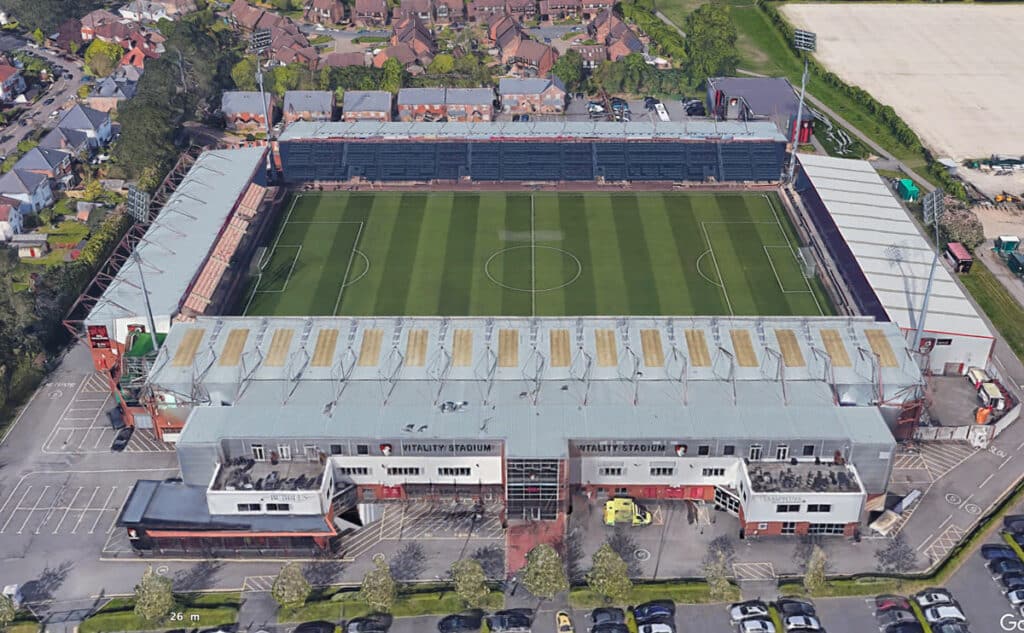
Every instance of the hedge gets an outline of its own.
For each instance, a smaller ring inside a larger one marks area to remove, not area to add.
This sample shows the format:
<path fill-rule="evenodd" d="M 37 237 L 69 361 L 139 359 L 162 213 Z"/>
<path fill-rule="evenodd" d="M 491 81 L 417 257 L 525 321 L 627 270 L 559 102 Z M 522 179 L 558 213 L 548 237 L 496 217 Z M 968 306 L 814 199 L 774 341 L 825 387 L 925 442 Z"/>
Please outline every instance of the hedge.
<path fill-rule="evenodd" d="M 679 64 L 686 60 L 687 56 L 683 39 L 679 32 L 661 20 L 655 13 L 655 7 L 646 0 L 635 0 L 631 2 L 622 2 L 620 6 L 624 17 L 633 22 L 651 39 L 652 44 L 664 55 Z"/>

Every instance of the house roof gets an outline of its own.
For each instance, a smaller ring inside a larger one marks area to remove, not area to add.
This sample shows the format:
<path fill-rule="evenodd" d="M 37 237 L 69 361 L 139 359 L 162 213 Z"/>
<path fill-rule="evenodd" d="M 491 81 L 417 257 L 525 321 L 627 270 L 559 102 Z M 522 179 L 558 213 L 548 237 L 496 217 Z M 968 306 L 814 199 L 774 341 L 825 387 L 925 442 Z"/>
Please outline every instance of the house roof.
<path fill-rule="evenodd" d="M 286 91 L 284 97 L 284 111 L 289 112 L 324 112 L 331 113 L 334 105 L 334 94 L 330 91 Z"/>
<path fill-rule="evenodd" d="M 87 14 L 81 18 L 81 27 L 94 29 L 103 24 L 113 22 L 117 22 L 120 18 L 111 12 L 101 9 L 97 9 Z"/>
<path fill-rule="evenodd" d="M 520 44 L 514 56 L 523 59 L 534 65 L 539 64 L 543 57 L 553 50 L 550 46 L 529 39 L 525 39 Z"/>
<path fill-rule="evenodd" d="M 0 203 L 0 222 L 9 222 L 11 216 L 14 211 L 14 206 L 10 204 Z"/>
<path fill-rule="evenodd" d="M 400 7 L 404 12 L 426 13 L 431 11 L 432 7 L 432 0 L 401 0 Z"/>
<path fill-rule="evenodd" d="M 70 153 L 62 150 L 37 146 L 28 151 L 19 159 L 15 165 L 15 169 L 32 170 L 42 170 L 49 171 L 54 169 L 67 159 Z"/>
<path fill-rule="evenodd" d="M 396 59 L 404 65 L 414 63 L 418 57 L 416 51 L 408 43 L 401 43 L 397 45 L 388 47 L 381 51 L 375 59 L 375 65 L 382 63 L 388 59 L 392 58 Z"/>
<path fill-rule="evenodd" d="M 366 66 L 366 54 L 361 52 L 340 53 L 334 52 L 320 58 L 320 67 L 337 67 L 360 66 Z"/>
<path fill-rule="evenodd" d="M 260 93 L 255 91 L 225 91 L 222 96 L 222 103 L 221 110 L 226 114 L 256 113 L 262 115 L 264 111 L 262 106 L 265 101 L 267 112 L 270 112 L 272 104 L 272 97 L 269 93 L 264 95 L 266 100 L 261 100 Z"/>
<path fill-rule="evenodd" d="M 365 14 L 378 13 L 387 14 L 387 5 L 386 0 L 355 0 L 354 11 L 359 14 Z"/>
<path fill-rule="evenodd" d="M 500 95 L 539 94 L 546 90 L 552 85 L 564 91 L 565 89 L 564 84 L 555 75 L 550 78 L 500 78 L 498 91 Z"/>
<path fill-rule="evenodd" d="M 108 113 L 103 112 L 78 104 L 65 113 L 58 122 L 57 127 L 61 129 L 68 129 L 81 131 L 90 130 L 94 132 L 98 131 L 110 118 Z"/>
<path fill-rule="evenodd" d="M 0 178 L 0 194 L 27 194 L 31 195 L 39 186 L 43 182 L 47 181 L 47 176 L 22 169 L 16 167 L 1 177 Z"/>
<path fill-rule="evenodd" d="M 445 103 L 449 105 L 492 105 L 494 100 L 494 91 L 490 88 L 448 88 L 446 92 Z"/>
<path fill-rule="evenodd" d="M 12 77 L 20 71 L 17 68 L 8 64 L 0 63 L 0 82 L 6 81 Z"/>
<path fill-rule="evenodd" d="M 799 105 L 799 99 L 788 79 L 779 77 L 718 77 L 706 79 L 711 92 L 720 91 L 727 97 L 743 98 L 753 115 L 763 117 L 774 117 L 781 116 L 787 119 L 796 115 Z M 804 119 L 813 119 L 813 113 L 805 107 Z"/>
<path fill-rule="evenodd" d="M 251 5 L 245 0 L 234 0 L 228 11 L 235 21 L 244 28 L 249 29 L 254 28 L 258 20 L 262 17 L 263 11 Z"/>
<path fill-rule="evenodd" d="M 73 129 L 64 129 L 59 127 L 53 129 L 40 140 L 39 146 L 56 149 L 65 149 L 69 147 L 77 149 L 85 145 L 88 141 L 88 136 L 84 131 Z"/>
<path fill-rule="evenodd" d="M 97 97 L 123 99 L 130 99 L 135 93 L 137 87 L 135 82 L 125 81 L 120 81 L 108 76 L 95 85 L 89 97 Z"/>
<path fill-rule="evenodd" d="M 399 90 L 397 101 L 398 105 L 420 105 L 441 104 L 445 103 L 445 88 L 404 88 Z"/>
<path fill-rule="evenodd" d="M 326 11 L 328 12 L 340 8 L 343 10 L 343 4 L 338 0 L 313 0 L 310 6 L 310 8 L 320 11 Z"/>
<path fill-rule="evenodd" d="M 392 104 L 392 96 L 390 92 L 384 91 L 345 91 L 343 98 L 343 112 L 386 112 L 390 113 Z"/>

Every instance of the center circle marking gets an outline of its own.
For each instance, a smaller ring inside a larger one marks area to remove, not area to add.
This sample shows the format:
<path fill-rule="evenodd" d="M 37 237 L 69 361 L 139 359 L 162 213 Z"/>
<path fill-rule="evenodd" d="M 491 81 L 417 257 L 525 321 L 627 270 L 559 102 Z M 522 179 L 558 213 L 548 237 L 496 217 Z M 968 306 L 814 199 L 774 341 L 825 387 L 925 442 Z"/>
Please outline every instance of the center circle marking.
<path fill-rule="evenodd" d="M 489 280 L 500 287 L 517 292 L 538 293 L 555 291 L 567 287 L 576 281 L 582 275 L 582 265 L 579 259 L 570 252 L 560 248 L 543 245 L 522 245 L 505 248 L 497 251 L 488 258 L 484 266 L 486 275 Z M 499 280 L 490 270 L 492 263 L 498 258 L 510 252 L 524 250 L 533 249 L 547 253 L 554 252 L 571 259 L 576 268 L 570 279 L 558 285 L 549 287 L 523 288 L 507 284 Z"/>

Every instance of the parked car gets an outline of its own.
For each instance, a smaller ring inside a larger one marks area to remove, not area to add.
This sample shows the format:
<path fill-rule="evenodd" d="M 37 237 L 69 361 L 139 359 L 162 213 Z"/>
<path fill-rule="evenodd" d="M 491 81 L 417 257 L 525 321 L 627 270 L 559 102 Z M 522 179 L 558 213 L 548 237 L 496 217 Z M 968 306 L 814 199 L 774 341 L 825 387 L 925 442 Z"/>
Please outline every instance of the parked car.
<path fill-rule="evenodd" d="M 518 631 L 529 631 L 531 624 L 530 618 L 521 613 L 510 611 L 503 611 L 487 617 L 485 620 L 487 622 L 489 630 L 495 633 Z"/>
<path fill-rule="evenodd" d="M 952 621 L 948 621 L 946 622 L 936 623 L 931 625 L 932 633 L 970 633 L 970 632 L 966 624 L 962 622 Z"/>
<path fill-rule="evenodd" d="M 914 598 L 920 606 L 925 608 L 941 604 L 950 604 L 954 602 L 951 594 L 947 590 L 939 588 L 930 588 L 922 591 L 915 595 Z"/>
<path fill-rule="evenodd" d="M 1014 589 L 1006 592 L 1006 596 L 1011 605 L 1016 607 L 1024 604 L 1024 589 Z"/>
<path fill-rule="evenodd" d="M 923 626 L 918 622 L 913 623 L 908 623 L 891 625 L 884 629 L 884 633 L 924 633 Z"/>
<path fill-rule="evenodd" d="M 335 627 L 334 623 L 323 621 L 314 621 L 303 623 L 295 627 L 294 633 L 334 633 Z"/>
<path fill-rule="evenodd" d="M 998 559 L 989 561 L 986 566 L 995 578 L 1007 573 L 1024 572 L 1024 562 L 1017 559 Z"/>
<path fill-rule="evenodd" d="M 439 633 L 467 633 L 479 631 L 481 627 L 484 615 L 480 612 L 464 612 L 466 613 L 454 614 L 442 618 L 437 624 Z"/>
<path fill-rule="evenodd" d="M 375 616 L 368 616 L 353 619 L 348 622 L 345 627 L 345 633 L 386 633 L 390 627 L 390 617 L 386 618 Z M 333 633 L 333 627 L 332 629 L 316 633 Z M 295 633 L 302 633 L 296 629 Z"/>
<path fill-rule="evenodd" d="M 816 616 L 816 610 L 813 604 L 807 600 L 796 598 L 781 598 L 774 603 L 775 607 L 783 617 L 794 615 Z"/>
<path fill-rule="evenodd" d="M 650 96 L 644 97 L 644 105 L 645 109 L 649 110 L 653 110 L 656 104 L 662 103 L 657 99 Z"/>
<path fill-rule="evenodd" d="M 567 612 L 563 611 L 558 611 L 555 615 L 555 627 L 557 633 L 575 633 L 574 625 L 571 618 Z"/>
<path fill-rule="evenodd" d="M 1005 590 L 1009 590 L 1024 589 L 1024 574 L 1017 572 L 1011 572 L 1002 575 L 997 580 Z"/>
<path fill-rule="evenodd" d="M 952 620 L 962 622 L 967 622 L 966 617 L 958 606 L 954 604 L 943 604 L 928 608 L 923 611 L 926 620 L 930 623 L 935 623 L 947 620 Z"/>
<path fill-rule="evenodd" d="M 665 622 L 653 622 L 649 623 L 641 624 L 638 627 L 638 633 L 676 633 L 675 625 L 673 623 Z"/>
<path fill-rule="evenodd" d="M 744 620 L 738 624 L 738 629 L 739 633 L 776 633 L 775 627 L 772 621 L 762 618 L 755 619 Z"/>
<path fill-rule="evenodd" d="M 1007 545 L 987 544 L 981 547 L 981 556 L 987 560 L 997 560 L 1002 559 L 1015 560 L 1019 560 L 1015 551 Z"/>
<path fill-rule="evenodd" d="M 814 616 L 800 615 L 794 615 L 785 618 L 783 621 L 784 626 L 787 631 L 818 631 L 821 629 L 820 622 Z"/>
<path fill-rule="evenodd" d="M 640 604 L 633 608 L 634 618 L 638 624 L 642 624 L 650 622 L 662 622 L 666 620 L 671 620 L 675 614 L 675 604 L 667 600 L 658 600 Z"/>
<path fill-rule="evenodd" d="M 43 105 L 46 106 L 51 105 L 55 100 L 55 99 L 51 97 L 49 98 L 48 98 L 43 101 Z"/>
<path fill-rule="evenodd" d="M 622 609 L 610 607 L 596 608 L 591 612 L 590 617 L 595 626 L 607 623 L 625 623 L 625 614 Z"/>
<path fill-rule="evenodd" d="M 769 617 L 769 611 L 767 606 L 764 602 L 757 600 L 732 604 L 729 608 L 731 621 L 735 624 L 750 619 L 764 619 Z"/>
<path fill-rule="evenodd" d="M 126 427 L 120 407 L 115 407 L 107 412 L 107 416 L 113 430 L 118 431 Z"/>
<path fill-rule="evenodd" d="M 128 444 L 134 432 L 134 427 L 125 427 L 118 432 L 111 446 L 111 451 L 118 452 L 122 452 Z"/>
<path fill-rule="evenodd" d="M 915 614 L 909 610 L 895 609 L 891 609 L 886 611 L 881 612 L 876 615 L 876 619 L 880 627 L 887 627 L 896 624 L 900 624 L 913 622 L 917 622 L 917 618 Z"/>
<path fill-rule="evenodd" d="M 1024 533 L 1024 515 L 1020 514 L 1016 514 L 1014 515 L 1008 515 L 1003 518 L 1003 525 L 1006 530 L 1012 533 Z"/>
<path fill-rule="evenodd" d="M 590 633 L 629 633 L 629 630 L 624 623 L 607 622 L 599 625 L 596 625 L 590 629 Z"/>

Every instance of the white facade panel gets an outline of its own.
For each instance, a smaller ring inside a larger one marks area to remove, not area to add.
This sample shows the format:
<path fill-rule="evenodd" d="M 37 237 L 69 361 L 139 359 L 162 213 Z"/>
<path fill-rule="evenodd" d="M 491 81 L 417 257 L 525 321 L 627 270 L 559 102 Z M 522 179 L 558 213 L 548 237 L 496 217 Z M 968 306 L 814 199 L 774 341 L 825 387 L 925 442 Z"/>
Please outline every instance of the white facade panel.
<path fill-rule="evenodd" d="M 362 484 L 393 486 L 408 484 L 422 484 L 499 485 L 503 483 L 502 470 L 502 458 L 498 456 L 464 456 L 438 457 L 430 456 L 388 457 L 368 456 L 331 456 L 331 466 L 339 472 L 339 480 Z"/>
<path fill-rule="evenodd" d="M 327 494 L 323 490 L 301 491 L 256 491 L 238 490 L 228 491 L 208 490 L 207 495 L 207 502 L 210 513 L 216 515 L 251 514 L 322 515 L 327 512 L 328 503 Z M 268 504 L 286 504 L 289 510 L 280 512 L 268 511 Z M 259 504 L 259 509 L 241 509 L 240 506 L 246 506 Z"/>
<path fill-rule="evenodd" d="M 865 498 L 864 493 L 848 492 L 813 492 L 809 493 L 748 493 L 743 503 L 744 519 L 748 523 L 771 522 L 798 522 L 842 524 L 859 522 Z M 827 506 L 827 511 L 809 512 L 808 507 L 815 507 Z M 786 508 L 799 507 L 796 511 L 779 512 L 781 506 Z"/>
<path fill-rule="evenodd" d="M 735 487 L 738 480 L 741 462 L 738 457 L 645 457 L 622 456 L 618 457 L 580 457 L 579 481 L 569 481 L 574 485 L 623 486 L 627 485 L 670 486 L 711 486 L 720 485 Z M 664 468 L 672 468 L 672 475 L 656 474 L 665 472 Z"/>

